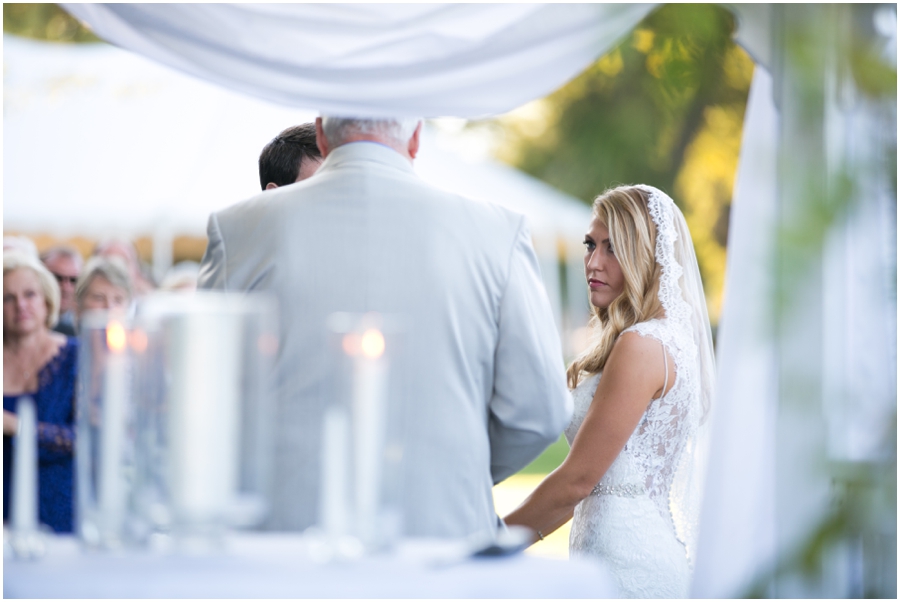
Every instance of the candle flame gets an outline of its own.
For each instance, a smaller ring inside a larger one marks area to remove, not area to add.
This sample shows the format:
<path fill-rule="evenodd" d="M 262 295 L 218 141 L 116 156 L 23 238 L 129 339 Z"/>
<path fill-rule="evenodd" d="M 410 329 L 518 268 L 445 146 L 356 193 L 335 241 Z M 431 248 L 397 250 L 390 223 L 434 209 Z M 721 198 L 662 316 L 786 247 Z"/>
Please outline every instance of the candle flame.
<path fill-rule="evenodd" d="M 370 358 L 378 358 L 383 354 L 385 347 L 385 341 L 381 332 L 375 329 L 368 329 L 362 336 L 360 346 L 364 355 Z"/>
<path fill-rule="evenodd" d="M 122 324 L 116 321 L 109 322 L 107 329 L 107 344 L 110 350 L 117 352 L 124 350 L 126 343 L 126 333 Z"/>

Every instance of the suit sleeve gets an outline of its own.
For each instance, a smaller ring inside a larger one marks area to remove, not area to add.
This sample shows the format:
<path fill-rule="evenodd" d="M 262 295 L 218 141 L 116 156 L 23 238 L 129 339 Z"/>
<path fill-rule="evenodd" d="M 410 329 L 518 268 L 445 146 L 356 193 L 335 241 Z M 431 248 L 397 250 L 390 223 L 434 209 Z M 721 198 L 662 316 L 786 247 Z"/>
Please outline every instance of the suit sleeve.
<path fill-rule="evenodd" d="M 530 233 L 523 218 L 511 253 L 507 285 L 500 302 L 498 343 L 495 354 L 495 374 L 493 395 L 489 405 L 489 429 L 491 448 L 491 469 L 494 483 L 499 482 L 523 468 L 559 437 L 571 418 L 573 406 L 571 396 L 567 388 L 561 345 L 546 292 L 540 276 L 536 254 L 531 244 Z"/>
<path fill-rule="evenodd" d="M 201 263 L 198 280 L 198 289 L 217 290 L 225 290 L 227 281 L 225 244 L 219 228 L 217 214 L 213 213 L 209 218 L 207 231 L 208 235 L 208 244 Z"/>

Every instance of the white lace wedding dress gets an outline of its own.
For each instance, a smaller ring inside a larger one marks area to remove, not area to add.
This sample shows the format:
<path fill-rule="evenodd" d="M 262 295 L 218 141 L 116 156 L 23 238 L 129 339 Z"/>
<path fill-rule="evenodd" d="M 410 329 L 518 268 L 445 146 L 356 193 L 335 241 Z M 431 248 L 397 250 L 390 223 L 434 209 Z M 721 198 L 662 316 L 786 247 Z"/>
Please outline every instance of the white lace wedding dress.
<path fill-rule="evenodd" d="M 646 598 L 687 597 L 689 593 L 709 435 L 709 421 L 715 376 L 715 365 L 711 333 L 702 282 L 689 231 L 684 216 L 667 194 L 651 186 L 637 185 L 646 195 L 648 212 L 656 227 L 656 260 L 660 268 L 658 295 L 664 318 L 645 321 L 624 329 L 660 341 L 665 350 L 666 374 L 668 379 L 668 361 L 673 362 L 675 378 L 662 397 L 652 401 L 620 453 L 591 493 L 575 507 L 570 536 L 570 555 L 600 557 L 614 574 L 621 596 Z M 602 375 L 585 375 L 573 392 L 575 412 L 566 433 L 570 445 L 582 424 Z"/>
<path fill-rule="evenodd" d="M 660 341 L 675 364 L 675 382 L 664 396 L 652 401 L 624 448 L 589 496 L 576 506 L 570 534 L 570 555 L 575 556 L 588 555 L 602 558 L 617 580 L 621 596 L 643 598 L 688 597 L 691 572 L 688 547 L 692 545 L 692 512 L 689 482 L 690 467 L 681 462 L 693 454 L 685 454 L 700 421 L 702 412 L 697 374 L 697 349 L 690 332 L 673 321 L 662 319 L 639 323 L 627 329 Z M 575 410 L 572 421 L 565 433 L 570 446 L 591 404 L 601 374 L 584 377 L 573 392 Z"/>

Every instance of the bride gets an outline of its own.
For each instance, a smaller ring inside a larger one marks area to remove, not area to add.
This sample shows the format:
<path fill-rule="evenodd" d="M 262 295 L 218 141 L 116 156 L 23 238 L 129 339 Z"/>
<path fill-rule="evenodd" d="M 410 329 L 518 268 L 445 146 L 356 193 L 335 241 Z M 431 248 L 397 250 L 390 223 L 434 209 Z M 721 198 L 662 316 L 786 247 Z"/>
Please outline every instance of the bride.
<path fill-rule="evenodd" d="M 575 413 L 566 433 L 571 449 L 565 461 L 536 488 L 523 504 L 505 518 L 506 524 L 530 526 L 541 539 L 571 519 L 570 555 L 601 557 L 614 575 L 622 597 L 688 597 L 695 542 L 706 434 L 714 374 L 712 343 L 704 294 L 689 232 L 683 216 L 668 195 L 651 186 L 639 185 L 610 189 L 594 200 L 592 221 L 585 239 L 585 273 L 590 291 L 594 337 L 590 345 L 568 368 L 568 379 L 575 403 Z"/>

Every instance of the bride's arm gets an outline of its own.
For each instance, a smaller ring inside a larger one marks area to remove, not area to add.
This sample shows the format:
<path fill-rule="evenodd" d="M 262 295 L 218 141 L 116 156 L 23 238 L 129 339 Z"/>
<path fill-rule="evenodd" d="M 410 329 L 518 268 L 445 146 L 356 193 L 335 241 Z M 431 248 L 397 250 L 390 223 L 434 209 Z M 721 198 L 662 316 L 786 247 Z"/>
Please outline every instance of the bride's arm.
<path fill-rule="evenodd" d="M 626 444 L 652 399 L 660 394 L 665 378 L 662 345 L 654 339 L 629 332 L 621 336 L 613 348 L 600 379 L 593 401 L 564 461 L 558 468 L 546 477 L 525 502 L 504 519 L 508 525 L 525 525 L 546 536 L 570 519 L 577 504 L 589 495 Z"/>

